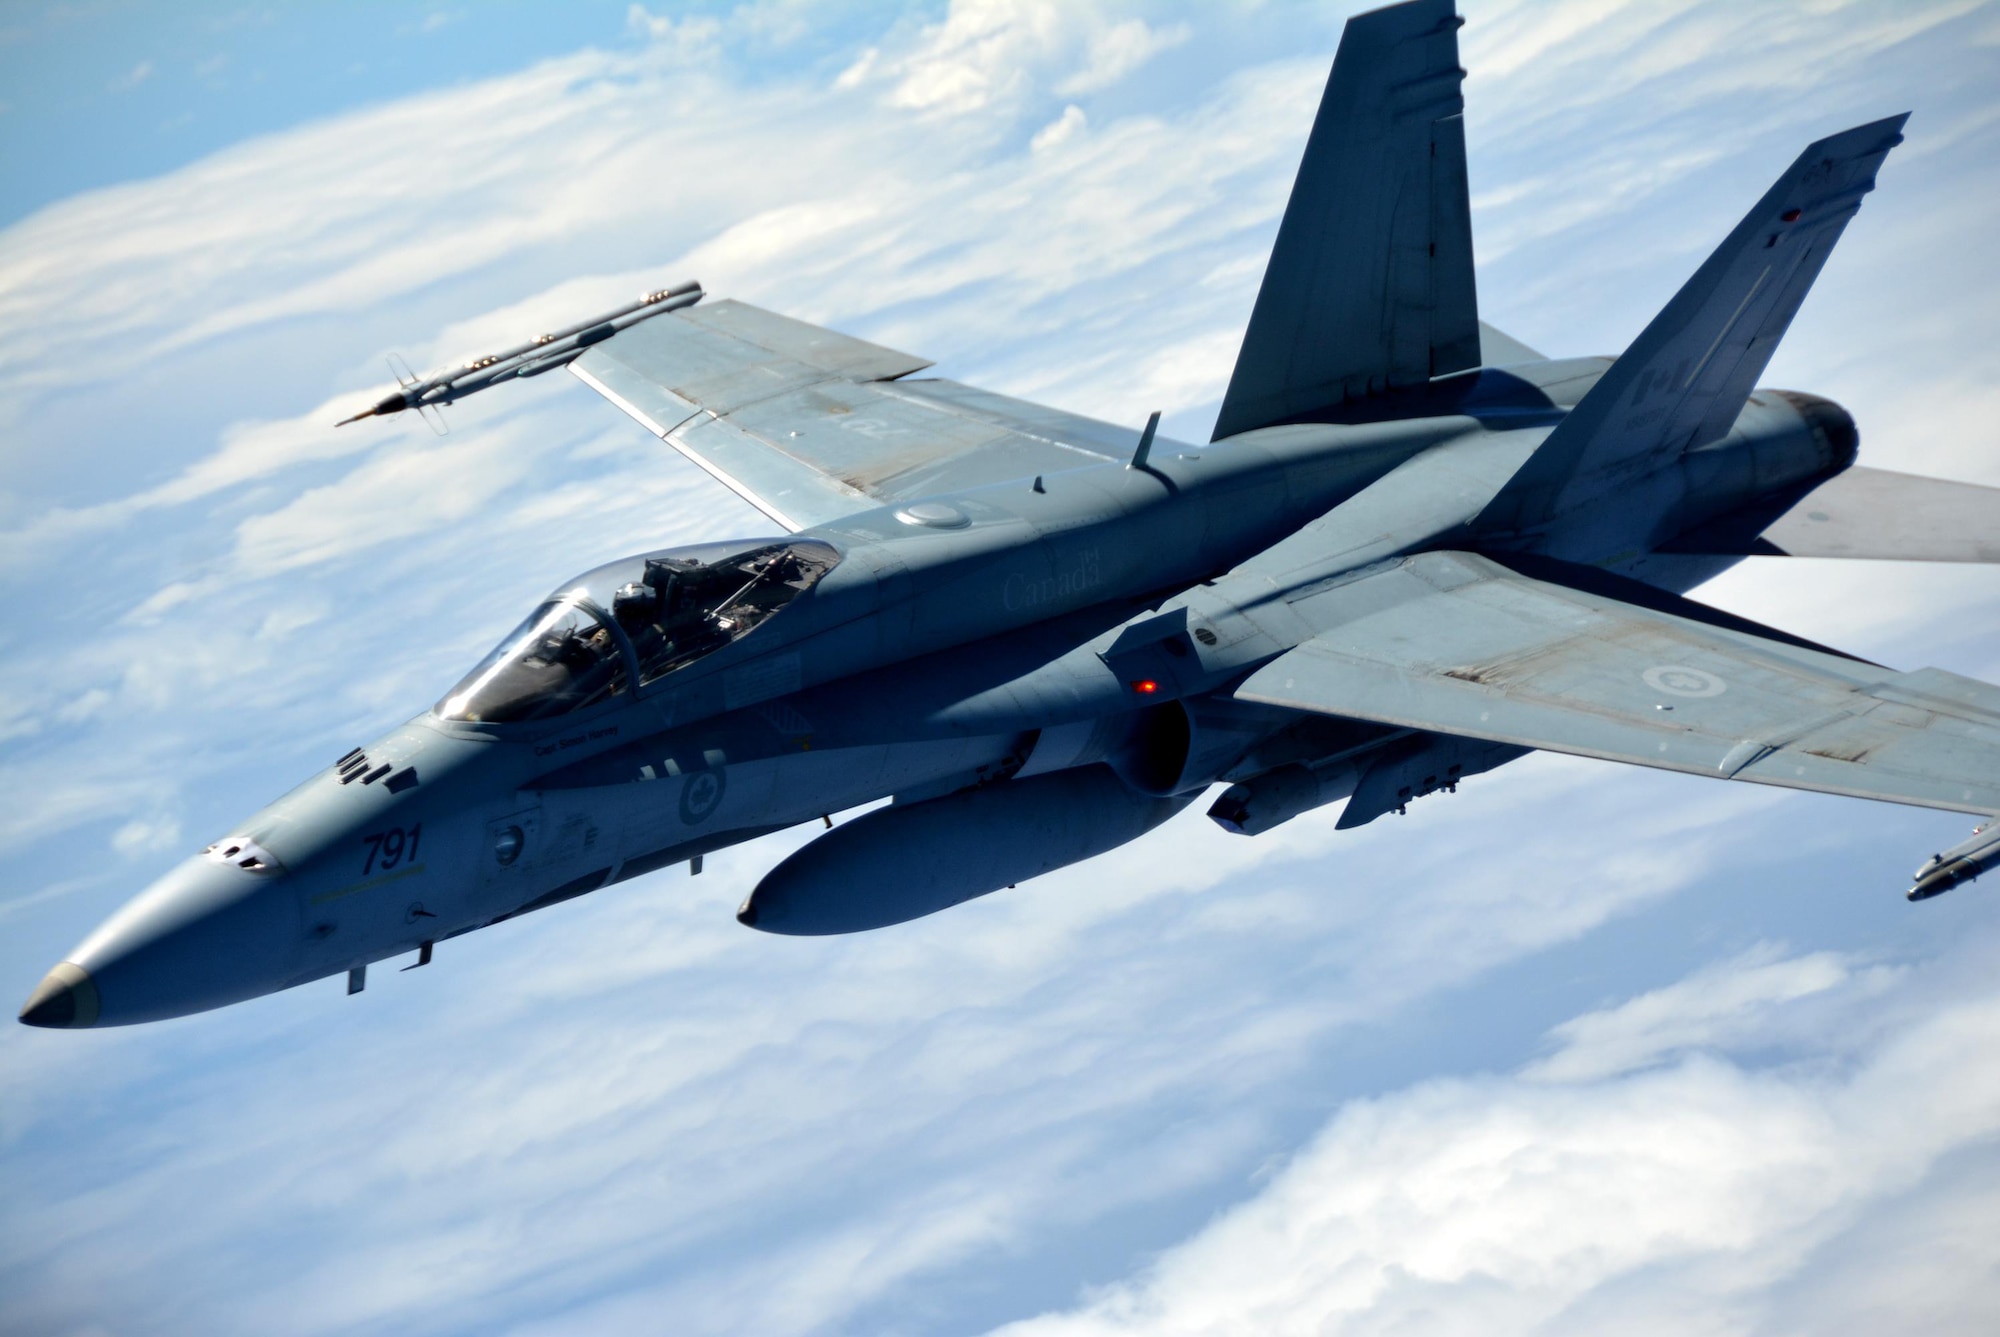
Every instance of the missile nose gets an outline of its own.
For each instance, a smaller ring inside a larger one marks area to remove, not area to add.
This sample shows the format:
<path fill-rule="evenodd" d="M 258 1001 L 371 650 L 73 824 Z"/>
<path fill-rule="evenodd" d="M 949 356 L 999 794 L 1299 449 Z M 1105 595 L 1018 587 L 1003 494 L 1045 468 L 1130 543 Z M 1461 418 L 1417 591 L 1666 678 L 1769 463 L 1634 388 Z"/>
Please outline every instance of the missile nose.
<path fill-rule="evenodd" d="M 1939 861 L 1919 871 L 1915 883 L 1906 894 L 1906 899 L 1912 902 L 1918 902 L 1939 896 L 1970 879 L 1967 875 L 1968 870 L 1962 862 L 1949 862 Z"/>
<path fill-rule="evenodd" d="M 80 1028 L 92 1026 L 98 1018 L 100 1011 L 99 995 L 95 984 L 88 972 L 73 963 L 64 961 L 50 971 L 32 993 L 18 1016 L 23 1024 L 47 1028 Z"/>

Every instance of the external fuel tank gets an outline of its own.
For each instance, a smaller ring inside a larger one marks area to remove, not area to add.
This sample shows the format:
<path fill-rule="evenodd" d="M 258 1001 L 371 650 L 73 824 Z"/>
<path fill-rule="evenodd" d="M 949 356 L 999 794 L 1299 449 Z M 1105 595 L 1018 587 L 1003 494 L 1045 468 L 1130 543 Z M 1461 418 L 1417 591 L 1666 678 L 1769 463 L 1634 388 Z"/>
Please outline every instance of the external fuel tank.
<path fill-rule="evenodd" d="M 760 930 L 787 935 L 814 936 L 862 931 L 911 920 L 1100 854 L 1141 836 L 1179 811 L 1190 799 L 1153 797 L 1131 789 L 1107 765 L 1097 764 L 1028 778 L 999 781 L 926 801 L 878 808 L 825 834 L 784 860 L 761 881 L 738 912 L 740 922 Z"/>

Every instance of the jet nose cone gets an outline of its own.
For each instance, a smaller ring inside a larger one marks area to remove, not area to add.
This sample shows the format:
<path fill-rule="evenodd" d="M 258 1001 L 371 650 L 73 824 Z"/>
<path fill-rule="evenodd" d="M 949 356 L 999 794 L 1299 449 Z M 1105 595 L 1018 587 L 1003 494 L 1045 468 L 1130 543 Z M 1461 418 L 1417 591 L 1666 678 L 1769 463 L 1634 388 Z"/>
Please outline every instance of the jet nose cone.
<path fill-rule="evenodd" d="M 89 973 L 77 965 L 66 961 L 53 968 L 32 993 L 19 1014 L 20 1021 L 28 1025 L 49 1028 L 80 1028 L 92 1026 L 98 1018 L 100 1010 L 97 988 Z"/>
<path fill-rule="evenodd" d="M 196 857 L 178 866 L 111 916 L 50 973 L 21 1014 L 23 1023 L 54 1027 L 117 1026 L 187 1015 L 283 988 L 299 975 L 303 937 L 301 904 L 284 877 Z"/>

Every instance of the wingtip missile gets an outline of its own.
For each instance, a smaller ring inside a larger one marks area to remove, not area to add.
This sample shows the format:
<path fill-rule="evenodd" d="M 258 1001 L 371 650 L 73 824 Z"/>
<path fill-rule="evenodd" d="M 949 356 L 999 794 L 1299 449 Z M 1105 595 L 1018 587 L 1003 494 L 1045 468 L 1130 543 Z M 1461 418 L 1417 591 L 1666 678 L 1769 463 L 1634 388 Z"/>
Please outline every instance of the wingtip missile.
<path fill-rule="evenodd" d="M 1910 902 L 1928 900 L 1974 879 L 2000 862 L 2000 825 L 1990 820 L 1975 828 L 1972 838 L 1945 852 L 1936 854 L 1913 875 L 1914 884 L 1905 895 Z"/>
<path fill-rule="evenodd" d="M 369 408 L 336 422 L 339 427 L 369 417 L 390 415 L 408 409 L 431 410 L 509 379 L 525 379 L 566 364 L 591 346 L 609 339 L 638 322 L 695 304 L 706 294 L 698 281 L 688 281 L 642 294 L 639 298 L 609 312 L 547 333 L 497 353 L 472 359 L 457 367 L 420 380 L 397 373 L 402 388 Z"/>
<path fill-rule="evenodd" d="M 372 416 L 383 416 L 403 411 L 410 406 L 406 392 L 399 392 L 383 399 L 376 404 L 358 413 L 337 422 L 334 426 L 340 426 Z"/>

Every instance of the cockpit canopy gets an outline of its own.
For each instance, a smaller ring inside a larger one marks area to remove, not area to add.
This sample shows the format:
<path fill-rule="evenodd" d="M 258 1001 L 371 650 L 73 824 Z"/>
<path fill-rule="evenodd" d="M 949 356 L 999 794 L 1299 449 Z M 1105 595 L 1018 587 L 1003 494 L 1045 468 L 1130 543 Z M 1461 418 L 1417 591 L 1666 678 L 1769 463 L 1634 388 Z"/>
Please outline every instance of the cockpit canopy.
<path fill-rule="evenodd" d="M 817 541 L 784 539 L 688 546 L 632 557 L 588 572 L 549 597 L 434 708 L 443 719 L 507 724 L 553 717 L 629 692 L 635 679 L 643 688 L 748 634 L 818 582 L 841 558 L 836 548 Z"/>

